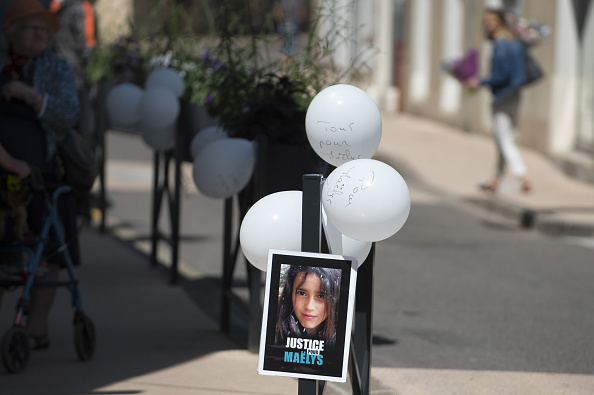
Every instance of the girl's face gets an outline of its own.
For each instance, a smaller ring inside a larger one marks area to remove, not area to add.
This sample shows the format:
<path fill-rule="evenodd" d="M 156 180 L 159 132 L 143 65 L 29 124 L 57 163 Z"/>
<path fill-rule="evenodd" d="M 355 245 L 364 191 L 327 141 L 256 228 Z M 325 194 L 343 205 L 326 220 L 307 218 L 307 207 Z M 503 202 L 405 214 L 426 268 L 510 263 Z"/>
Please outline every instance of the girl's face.
<path fill-rule="evenodd" d="M 292 292 L 292 299 L 294 312 L 299 322 L 306 330 L 308 334 L 315 334 L 317 328 L 327 317 L 327 308 L 320 278 L 314 274 L 310 274 L 305 276 L 304 272 L 300 272 L 296 276 Z"/>
<path fill-rule="evenodd" d="M 493 36 L 497 30 L 501 27 L 501 24 L 499 18 L 496 13 L 486 12 L 484 15 L 484 26 L 486 33 L 488 37 L 493 37 Z"/>

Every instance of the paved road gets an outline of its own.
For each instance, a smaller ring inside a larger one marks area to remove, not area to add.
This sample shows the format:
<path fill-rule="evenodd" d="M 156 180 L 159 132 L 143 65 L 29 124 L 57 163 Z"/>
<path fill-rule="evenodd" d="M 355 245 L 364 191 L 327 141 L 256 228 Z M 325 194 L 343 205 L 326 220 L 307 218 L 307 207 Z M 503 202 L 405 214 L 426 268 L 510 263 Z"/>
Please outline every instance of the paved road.
<path fill-rule="evenodd" d="M 378 244 L 377 253 L 376 290 L 374 331 L 379 338 L 374 351 L 373 366 L 436 369 L 457 369 L 592 374 L 594 370 L 594 343 L 590 335 L 594 330 L 594 299 L 592 251 L 591 247 L 575 245 L 570 239 L 546 237 L 538 233 L 519 230 L 514 223 L 480 211 L 468 212 L 468 206 L 417 192 L 411 214 L 406 226 L 398 235 Z"/>

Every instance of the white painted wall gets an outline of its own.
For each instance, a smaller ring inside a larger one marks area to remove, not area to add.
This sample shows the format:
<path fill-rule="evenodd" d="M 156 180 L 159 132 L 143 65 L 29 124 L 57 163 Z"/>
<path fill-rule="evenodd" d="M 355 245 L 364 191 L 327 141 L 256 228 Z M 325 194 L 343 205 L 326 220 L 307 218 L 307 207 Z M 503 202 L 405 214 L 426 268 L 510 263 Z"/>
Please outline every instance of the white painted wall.
<path fill-rule="evenodd" d="M 442 29 L 442 41 L 441 45 L 442 53 L 442 59 L 448 60 L 459 58 L 464 54 L 463 41 L 463 32 L 464 26 L 462 0 L 443 0 Z M 460 112 L 462 87 L 460 82 L 445 73 L 442 73 L 439 102 L 439 107 L 442 112 L 450 114 Z"/>
<path fill-rule="evenodd" d="M 411 100 L 422 102 L 426 100 L 429 95 L 430 79 L 430 67 L 431 55 L 430 40 L 432 28 L 432 0 L 416 0 L 411 2 L 412 14 L 411 44 L 409 49 L 411 58 L 410 69 L 410 85 L 409 92 Z"/>
<path fill-rule="evenodd" d="M 498 8 L 503 7 L 503 1 L 501 0 L 485 0 L 485 7 L 490 8 Z"/>
<path fill-rule="evenodd" d="M 573 148 L 577 137 L 576 126 L 579 71 L 579 42 L 577 28 L 573 14 L 573 8 L 570 0 L 557 0 L 556 5 L 556 28 L 553 36 L 555 51 L 552 79 L 552 85 L 550 95 L 550 105 L 551 113 L 549 126 L 551 129 L 549 145 L 551 152 L 556 155 L 568 154 Z"/>
<path fill-rule="evenodd" d="M 578 139 L 581 147 L 589 148 L 590 150 L 594 149 L 594 1 L 590 5 L 584 28 L 581 50 L 582 57 L 581 64 L 581 77 L 579 101 L 578 130 L 579 135 Z"/>
<path fill-rule="evenodd" d="M 580 41 L 572 0 L 517 0 L 516 4 L 542 22 L 550 25 L 552 32 L 548 42 L 534 50 L 546 73 L 546 78 L 537 86 L 528 88 L 523 96 L 523 107 L 520 127 L 526 127 L 526 133 L 520 135 L 522 143 L 558 160 L 575 163 L 585 157 L 590 158 L 589 166 L 594 166 L 594 161 L 591 156 L 575 155 L 577 148 L 594 149 L 594 0 L 590 5 Z M 490 94 L 488 89 L 482 89 L 472 95 L 468 94 L 449 77 L 437 74 L 437 85 L 431 82 L 436 62 L 449 58 L 460 56 L 467 46 L 477 45 L 481 56 L 481 75 L 488 74 L 491 44 L 478 35 L 483 34 L 479 27 L 483 7 L 503 7 L 503 0 L 409 0 L 407 40 L 407 74 L 408 84 L 405 99 L 411 110 L 422 116 L 444 120 L 444 115 L 454 115 L 445 119 L 456 122 L 457 116 L 461 125 L 468 125 L 471 131 L 488 132 L 491 128 Z M 439 4 L 439 15 L 433 6 Z M 431 31 L 438 25 L 440 32 Z M 469 116 L 465 119 L 464 111 L 469 111 Z M 455 25 L 463 26 L 459 32 Z M 438 92 L 432 91 L 437 86 Z"/>

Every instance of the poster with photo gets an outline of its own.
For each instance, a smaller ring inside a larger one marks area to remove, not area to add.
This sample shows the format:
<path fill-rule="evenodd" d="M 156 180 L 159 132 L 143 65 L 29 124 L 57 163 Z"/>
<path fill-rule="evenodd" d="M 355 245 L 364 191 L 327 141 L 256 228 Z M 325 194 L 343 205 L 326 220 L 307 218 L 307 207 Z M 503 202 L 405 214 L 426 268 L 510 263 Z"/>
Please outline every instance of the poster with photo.
<path fill-rule="evenodd" d="M 346 382 L 357 269 L 356 259 L 337 255 L 275 250 L 271 250 L 268 259 L 264 308 L 258 367 L 258 374 L 284 376 L 317 380 Z"/>

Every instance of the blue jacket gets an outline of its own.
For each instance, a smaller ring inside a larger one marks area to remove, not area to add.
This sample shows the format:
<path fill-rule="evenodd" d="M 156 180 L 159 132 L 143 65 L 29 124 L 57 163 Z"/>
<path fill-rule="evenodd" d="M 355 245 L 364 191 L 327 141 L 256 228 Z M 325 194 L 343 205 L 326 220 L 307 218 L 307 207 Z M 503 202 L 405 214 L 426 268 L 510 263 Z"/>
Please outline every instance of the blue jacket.
<path fill-rule="evenodd" d="M 519 90 L 524 83 L 526 78 L 525 71 L 525 48 L 521 41 L 517 39 L 512 40 L 502 39 L 498 39 L 493 42 L 493 51 L 491 60 L 490 75 L 481 79 L 480 84 L 490 86 L 493 96 L 494 103 L 499 102 L 511 94 Z"/>
<path fill-rule="evenodd" d="M 68 132 L 72 132 L 79 116 L 79 104 L 74 74 L 70 65 L 64 60 L 51 51 L 46 50 L 37 57 L 33 76 L 33 85 L 43 97 L 43 105 L 38 117 L 40 122 L 46 133 L 48 157 L 51 158 L 55 153 L 56 145 L 52 137 L 63 138 Z M 7 53 L 2 53 L 0 64 L 3 66 L 8 59 Z"/>
<path fill-rule="evenodd" d="M 48 51 L 44 51 L 36 60 L 35 69 L 33 80 L 33 86 L 43 95 L 46 100 L 45 106 L 39 115 L 40 120 L 44 128 L 48 129 L 57 135 L 61 135 L 73 128 L 77 122 L 79 111 L 79 105 L 76 85 L 73 71 L 69 64 L 52 52 Z"/>

